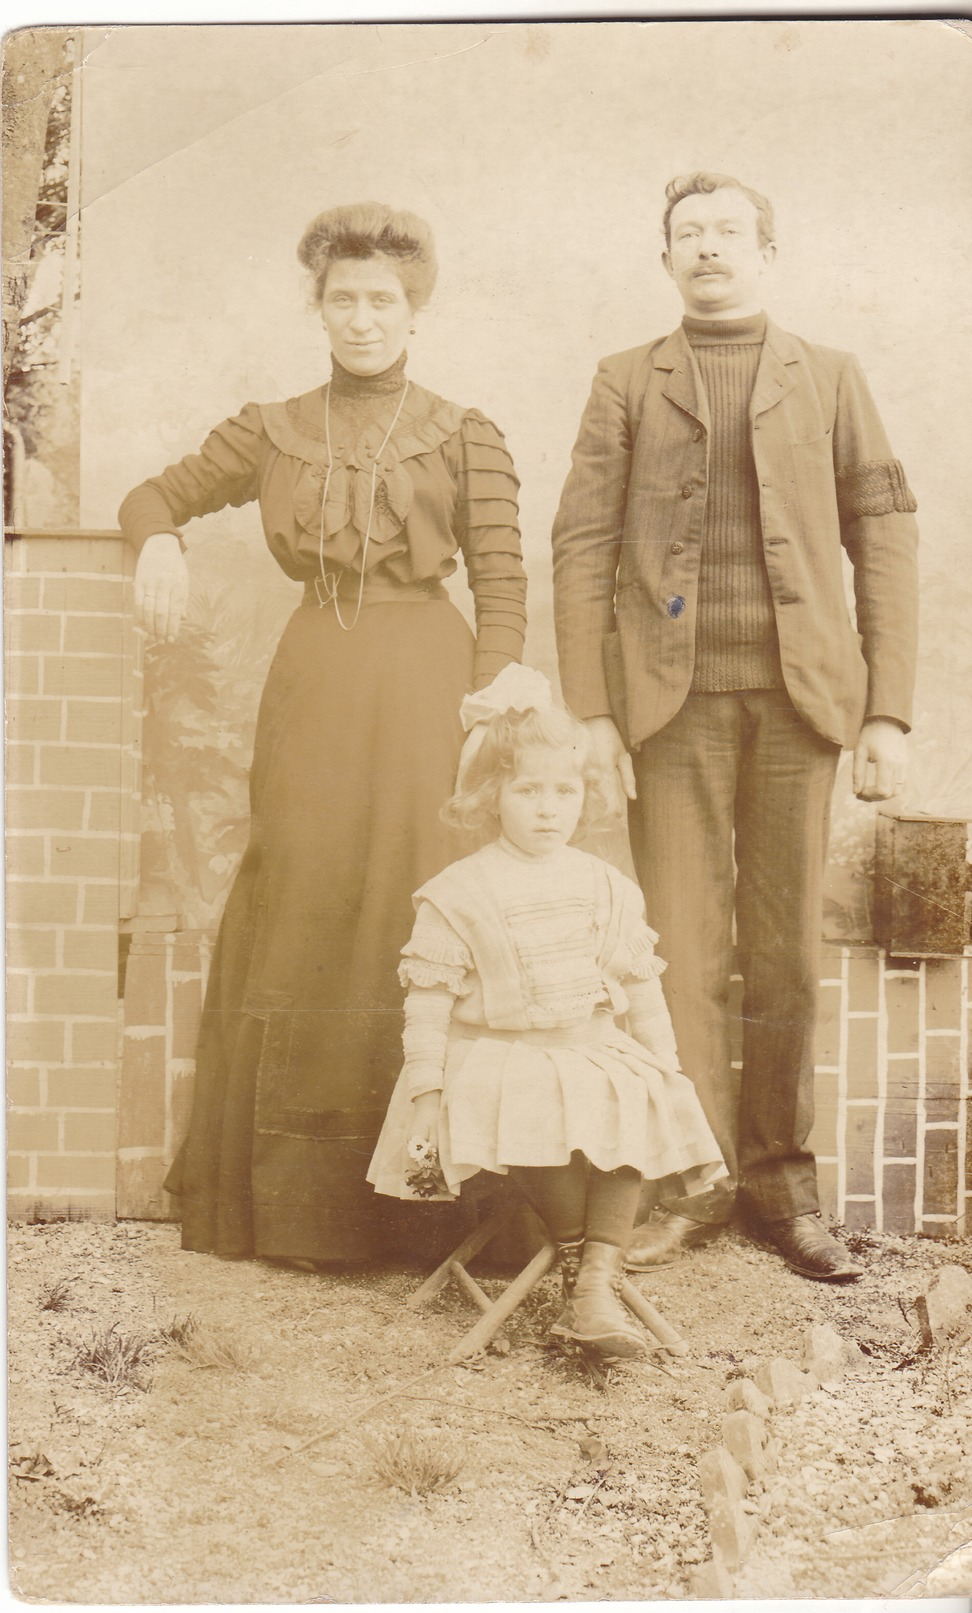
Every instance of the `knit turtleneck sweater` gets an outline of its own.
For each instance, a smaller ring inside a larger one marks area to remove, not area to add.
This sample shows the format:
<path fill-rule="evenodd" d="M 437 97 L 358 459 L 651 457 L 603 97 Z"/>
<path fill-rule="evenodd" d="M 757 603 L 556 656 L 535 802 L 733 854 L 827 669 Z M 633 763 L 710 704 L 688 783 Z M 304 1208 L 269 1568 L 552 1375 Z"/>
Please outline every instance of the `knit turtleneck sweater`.
<path fill-rule="evenodd" d="M 700 320 L 685 316 L 682 326 L 700 370 L 709 405 L 710 423 L 707 498 L 699 576 L 693 692 L 719 692 L 784 686 L 773 604 L 763 551 L 757 474 L 752 452 L 749 409 L 766 328 L 765 313 L 740 319 Z"/>

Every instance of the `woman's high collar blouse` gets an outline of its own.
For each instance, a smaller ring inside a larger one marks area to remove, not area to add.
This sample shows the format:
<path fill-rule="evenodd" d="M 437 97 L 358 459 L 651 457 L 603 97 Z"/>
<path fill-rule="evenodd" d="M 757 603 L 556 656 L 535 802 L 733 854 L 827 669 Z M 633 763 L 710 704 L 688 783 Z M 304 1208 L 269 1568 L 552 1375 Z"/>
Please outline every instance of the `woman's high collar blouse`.
<path fill-rule="evenodd" d="M 501 432 L 477 410 L 461 408 L 410 382 L 389 441 L 381 447 L 405 388 L 404 357 L 378 377 L 357 377 L 335 362 L 331 385 L 276 404 L 250 404 L 212 430 L 200 449 L 134 489 L 123 502 L 119 516 L 123 532 L 137 550 L 153 532 L 175 532 L 191 518 L 258 500 L 268 546 L 287 576 L 306 583 L 319 576 L 323 518 L 323 553 L 328 572 L 360 575 L 364 535 L 372 516 L 365 570 L 393 584 L 434 583 L 453 574 L 461 550 L 475 604 L 477 631 L 475 686 L 485 685 L 508 661 L 521 659 L 524 632 L 526 580 L 521 556 L 517 506 L 518 481 Z M 331 442 L 331 475 L 328 471 L 327 425 Z"/>

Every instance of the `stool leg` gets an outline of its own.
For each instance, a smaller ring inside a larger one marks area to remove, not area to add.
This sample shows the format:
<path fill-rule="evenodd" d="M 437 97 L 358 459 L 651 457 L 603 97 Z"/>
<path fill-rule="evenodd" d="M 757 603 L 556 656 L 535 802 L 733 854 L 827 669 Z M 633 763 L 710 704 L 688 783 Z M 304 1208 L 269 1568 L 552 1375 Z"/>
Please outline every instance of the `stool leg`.
<path fill-rule="evenodd" d="M 455 1263 L 464 1263 L 474 1257 L 512 1218 L 517 1212 L 518 1206 L 512 1205 L 492 1214 L 468 1235 L 452 1254 L 434 1270 L 420 1287 L 405 1303 L 410 1308 L 415 1308 L 431 1298 L 445 1287 L 452 1275 L 452 1269 Z"/>
<path fill-rule="evenodd" d="M 684 1355 L 688 1353 L 688 1346 L 678 1333 L 660 1314 L 629 1279 L 624 1279 L 620 1291 L 620 1297 L 625 1304 L 671 1355 Z"/>
<path fill-rule="evenodd" d="M 548 1241 L 516 1278 L 511 1281 L 502 1294 L 458 1343 L 447 1358 L 448 1364 L 454 1364 L 477 1353 L 485 1347 L 504 1323 L 551 1268 L 556 1258 L 556 1247 Z"/>

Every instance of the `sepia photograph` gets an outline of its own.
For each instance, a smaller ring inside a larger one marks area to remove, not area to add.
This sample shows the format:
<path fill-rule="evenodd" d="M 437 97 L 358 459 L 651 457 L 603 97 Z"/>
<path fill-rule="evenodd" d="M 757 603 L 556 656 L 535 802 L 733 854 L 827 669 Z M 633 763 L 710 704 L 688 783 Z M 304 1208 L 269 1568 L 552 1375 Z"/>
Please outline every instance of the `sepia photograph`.
<path fill-rule="evenodd" d="M 972 1595 L 972 1007 L 972 313 L 972 22 L 939 18 L 534 20 L 55 25 L 14 28 L 3 43 L 3 368 L 9 1593 L 21 1602 L 110 1606 L 887 1600 L 957 1609 Z"/>

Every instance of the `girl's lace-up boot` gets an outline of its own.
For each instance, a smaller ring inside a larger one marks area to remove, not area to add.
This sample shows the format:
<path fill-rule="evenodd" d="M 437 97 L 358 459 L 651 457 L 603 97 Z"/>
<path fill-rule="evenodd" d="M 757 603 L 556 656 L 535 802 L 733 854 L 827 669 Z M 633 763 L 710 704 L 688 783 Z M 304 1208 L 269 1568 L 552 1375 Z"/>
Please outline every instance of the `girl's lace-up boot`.
<path fill-rule="evenodd" d="M 623 1278 L 624 1250 L 614 1245 L 588 1241 L 584 1245 L 578 1273 L 563 1313 L 551 1329 L 551 1338 L 571 1340 L 593 1355 L 604 1357 L 634 1359 L 647 1354 L 647 1340 L 619 1297 Z"/>
<path fill-rule="evenodd" d="M 584 1246 L 584 1237 L 556 1244 L 561 1273 L 564 1303 L 568 1303 L 572 1297 L 579 1273 Z"/>
<path fill-rule="evenodd" d="M 578 1239 L 556 1243 L 557 1254 L 560 1267 L 564 1308 L 551 1331 L 553 1333 L 565 1323 L 579 1272 L 584 1244 L 583 1236 Z"/>

